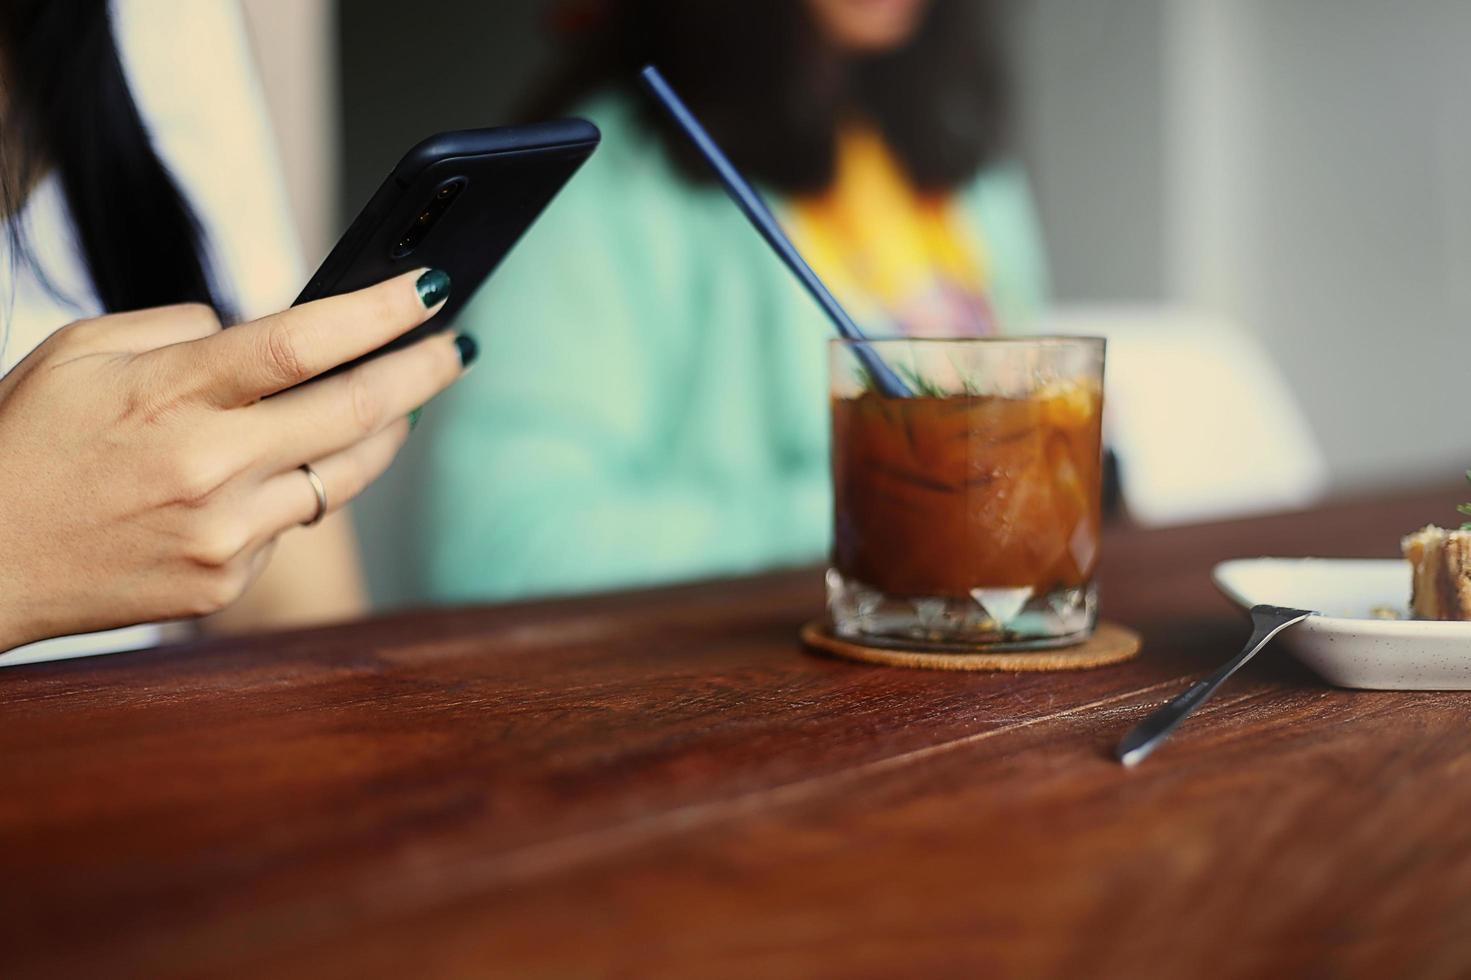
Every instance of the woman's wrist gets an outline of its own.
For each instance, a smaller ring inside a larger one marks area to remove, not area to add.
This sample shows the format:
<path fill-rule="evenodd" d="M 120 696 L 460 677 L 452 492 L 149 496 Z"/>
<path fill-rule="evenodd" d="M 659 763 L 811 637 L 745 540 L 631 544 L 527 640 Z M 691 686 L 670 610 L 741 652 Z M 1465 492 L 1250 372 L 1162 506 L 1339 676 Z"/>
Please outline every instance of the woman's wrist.
<path fill-rule="evenodd" d="M 22 608 L 20 584 L 16 579 L 19 571 L 12 565 L 0 559 L 0 656 L 30 641 Z M 4 547 L 4 543 L 0 541 L 0 555 L 9 555 L 11 563 L 15 561 L 16 553 Z M 0 513 L 0 521 L 7 520 L 6 515 Z"/>
<path fill-rule="evenodd" d="M 32 635 L 33 630 L 29 627 L 20 610 L 4 599 L 7 593 L 0 592 L 0 658 L 8 652 L 39 638 Z"/>
<path fill-rule="evenodd" d="M 55 612 L 38 603 L 38 581 L 46 577 L 44 565 L 48 558 L 46 552 L 37 549 L 32 541 L 16 534 L 16 529 L 25 527 L 24 516 L 11 507 L 0 506 L 0 658 L 13 649 L 45 638 L 50 635 L 45 628 L 55 619 Z M 0 485 L 0 503 L 27 499 L 11 486 Z"/>
<path fill-rule="evenodd" d="M 0 657 L 11 650 L 42 638 L 33 617 L 27 613 L 20 599 L 20 592 L 16 582 L 7 580 L 3 571 L 0 571 Z"/>

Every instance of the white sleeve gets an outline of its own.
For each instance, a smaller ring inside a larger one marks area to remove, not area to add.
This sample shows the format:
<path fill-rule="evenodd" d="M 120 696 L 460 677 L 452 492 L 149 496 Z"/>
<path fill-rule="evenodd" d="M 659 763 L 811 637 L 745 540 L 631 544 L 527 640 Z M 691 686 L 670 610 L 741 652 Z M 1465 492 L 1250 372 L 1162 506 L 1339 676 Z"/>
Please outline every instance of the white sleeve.
<path fill-rule="evenodd" d="M 241 317 L 250 319 L 287 307 L 304 281 L 301 258 L 264 99 L 255 70 L 242 13 L 235 0 L 114 0 L 113 9 L 119 50 L 136 101 L 159 154 L 189 200 L 204 229 L 218 283 Z"/>

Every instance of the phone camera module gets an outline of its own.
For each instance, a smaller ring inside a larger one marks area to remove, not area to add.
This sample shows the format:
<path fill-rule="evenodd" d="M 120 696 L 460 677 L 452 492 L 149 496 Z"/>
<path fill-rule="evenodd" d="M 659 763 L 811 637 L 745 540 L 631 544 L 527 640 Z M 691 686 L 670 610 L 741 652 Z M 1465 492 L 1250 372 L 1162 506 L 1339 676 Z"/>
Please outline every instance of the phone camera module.
<path fill-rule="evenodd" d="M 453 202 L 465 183 L 464 178 L 455 178 L 443 184 L 435 190 L 433 196 L 425 206 L 418 212 L 409 228 L 403 233 L 390 253 L 392 259 L 401 259 L 413 252 L 430 232 Z"/>

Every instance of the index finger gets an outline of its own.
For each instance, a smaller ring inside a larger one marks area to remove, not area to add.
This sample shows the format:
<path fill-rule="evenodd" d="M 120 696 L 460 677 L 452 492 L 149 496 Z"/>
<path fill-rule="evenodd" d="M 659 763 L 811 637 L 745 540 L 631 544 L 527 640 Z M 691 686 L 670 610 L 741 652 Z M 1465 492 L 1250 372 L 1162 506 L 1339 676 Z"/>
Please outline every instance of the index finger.
<path fill-rule="evenodd" d="M 360 290 L 307 303 L 177 347 L 194 365 L 200 394 L 218 407 L 231 408 L 249 404 L 294 386 L 378 348 L 426 321 L 442 306 L 450 290 L 450 276 L 441 270 L 420 269 Z"/>

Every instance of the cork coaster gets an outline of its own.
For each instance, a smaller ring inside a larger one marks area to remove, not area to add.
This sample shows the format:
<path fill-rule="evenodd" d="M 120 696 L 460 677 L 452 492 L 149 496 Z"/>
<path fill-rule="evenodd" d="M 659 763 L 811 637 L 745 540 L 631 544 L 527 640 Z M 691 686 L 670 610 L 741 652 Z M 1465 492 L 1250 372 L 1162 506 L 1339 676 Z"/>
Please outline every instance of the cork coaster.
<path fill-rule="evenodd" d="M 982 671 L 1059 671 L 1097 668 L 1126 661 L 1136 656 L 1141 646 L 1139 634 L 1127 628 L 1110 622 L 1100 622 L 1091 637 L 1080 645 L 1049 650 L 988 653 L 952 653 L 929 651 L 912 651 L 870 646 L 833 636 L 826 620 L 813 620 L 802 627 L 800 634 L 802 640 L 809 648 L 835 657 L 877 665 L 939 670 Z"/>

